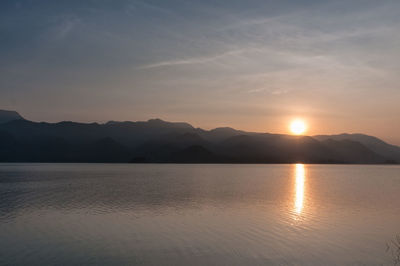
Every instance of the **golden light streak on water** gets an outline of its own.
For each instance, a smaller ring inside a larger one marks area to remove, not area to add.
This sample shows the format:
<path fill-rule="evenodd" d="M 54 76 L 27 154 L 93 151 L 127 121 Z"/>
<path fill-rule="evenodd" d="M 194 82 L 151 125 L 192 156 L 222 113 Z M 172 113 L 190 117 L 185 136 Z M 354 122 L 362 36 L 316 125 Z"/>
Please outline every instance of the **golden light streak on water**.
<path fill-rule="evenodd" d="M 304 193 L 305 173 L 305 169 L 304 164 L 296 164 L 295 167 L 295 208 L 294 210 L 296 214 L 300 215 L 302 211 L 303 207 L 304 199 Z"/>

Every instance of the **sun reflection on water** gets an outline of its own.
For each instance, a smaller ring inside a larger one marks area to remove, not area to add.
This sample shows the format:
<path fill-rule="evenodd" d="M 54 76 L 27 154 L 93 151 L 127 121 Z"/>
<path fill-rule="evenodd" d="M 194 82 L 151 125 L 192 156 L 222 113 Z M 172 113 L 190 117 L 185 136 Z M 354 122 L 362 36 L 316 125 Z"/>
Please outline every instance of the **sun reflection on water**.
<path fill-rule="evenodd" d="M 294 210 L 296 214 L 300 215 L 302 211 L 303 207 L 304 197 L 304 193 L 305 173 L 305 169 L 304 164 L 296 164 L 295 167 L 295 197 Z"/>

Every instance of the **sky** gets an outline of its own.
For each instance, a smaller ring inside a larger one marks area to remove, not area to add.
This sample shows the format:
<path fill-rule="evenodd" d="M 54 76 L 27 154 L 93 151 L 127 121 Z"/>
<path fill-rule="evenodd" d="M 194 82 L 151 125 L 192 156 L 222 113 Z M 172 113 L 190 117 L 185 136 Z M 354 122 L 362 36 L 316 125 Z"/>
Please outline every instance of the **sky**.
<path fill-rule="evenodd" d="M 304 119 L 308 125 L 308 134 L 365 133 L 400 146 L 400 0 L 336 0 L 332 1 L 312 0 L 222 0 L 160 0 L 14 1 L 2 0 L 0 4 L 0 109 L 16 110 L 29 120 L 55 122 L 61 121 L 104 122 L 109 120 L 132 121 L 159 118 L 170 121 L 184 121 L 206 129 L 224 126 L 250 131 L 278 133 L 288 133 L 289 122 L 296 118 Z"/>

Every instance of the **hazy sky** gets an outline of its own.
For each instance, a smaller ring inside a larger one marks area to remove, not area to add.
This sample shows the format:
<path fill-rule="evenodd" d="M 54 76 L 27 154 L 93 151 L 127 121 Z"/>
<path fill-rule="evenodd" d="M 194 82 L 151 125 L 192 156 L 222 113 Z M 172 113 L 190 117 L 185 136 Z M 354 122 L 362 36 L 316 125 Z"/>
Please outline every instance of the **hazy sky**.
<path fill-rule="evenodd" d="M 108 120 L 144 120 L 157 117 L 172 121 L 186 121 L 197 127 L 209 128 L 227 126 L 245 130 L 282 133 L 287 133 L 288 123 L 293 117 L 301 117 L 309 122 L 309 134 L 359 132 L 375 135 L 395 144 L 400 144 L 400 1 L 337 0 L 331 1 L 223 0 L 219 1 L 199 0 L 53 1 L 2 1 L 0 3 L 0 109 L 15 109 L 29 120 L 54 122 L 64 120 L 104 122 Z"/>

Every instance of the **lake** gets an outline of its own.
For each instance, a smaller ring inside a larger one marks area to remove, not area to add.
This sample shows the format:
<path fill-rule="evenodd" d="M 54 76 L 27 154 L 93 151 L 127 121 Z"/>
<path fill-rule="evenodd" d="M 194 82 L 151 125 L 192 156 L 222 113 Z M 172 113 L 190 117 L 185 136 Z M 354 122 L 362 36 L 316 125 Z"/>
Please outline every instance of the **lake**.
<path fill-rule="evenodd" d="M 0 167 L 0 265 L 394 265 L 394 254 L 386 247 L 400 232 L 400 166 L 355 165 L 221 165 L 137 164 L 10 164 L 2 163 Z"/>

